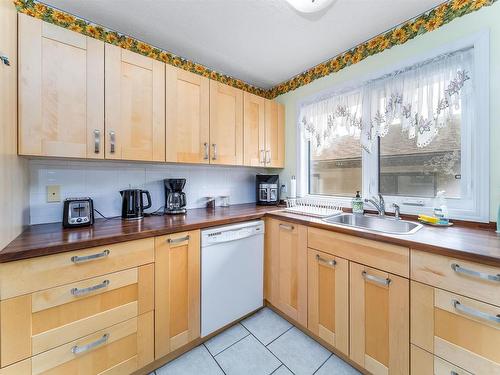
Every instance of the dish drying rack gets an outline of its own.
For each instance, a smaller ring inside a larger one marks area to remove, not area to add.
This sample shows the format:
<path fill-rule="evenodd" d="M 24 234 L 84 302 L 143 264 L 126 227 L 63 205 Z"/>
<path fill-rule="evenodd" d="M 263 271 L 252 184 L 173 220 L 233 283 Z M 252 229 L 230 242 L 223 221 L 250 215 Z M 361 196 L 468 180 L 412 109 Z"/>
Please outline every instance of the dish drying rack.
<path fill-rule="evenodd" d="M 306 197 L 304 198 L 289 198 L 285 200 L 287 207 L 283 210 L 286 212 L 303 215 L 321 218 L 337 215 L 342 213 L 341 205 L 337 202 L 328 201 L 321 199 L 317 199 Z"/>

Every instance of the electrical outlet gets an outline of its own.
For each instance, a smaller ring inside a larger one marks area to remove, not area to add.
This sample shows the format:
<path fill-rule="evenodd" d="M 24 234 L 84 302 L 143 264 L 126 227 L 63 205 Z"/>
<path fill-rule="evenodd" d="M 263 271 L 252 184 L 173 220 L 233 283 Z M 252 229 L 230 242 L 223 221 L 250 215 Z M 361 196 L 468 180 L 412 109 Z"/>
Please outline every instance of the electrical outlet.
<path fill-rule="evenodd" d="M 47 188 L 47 202 L 59 202 L 61 201 L 60 192 L 60 185 L 48 185 Z"/>

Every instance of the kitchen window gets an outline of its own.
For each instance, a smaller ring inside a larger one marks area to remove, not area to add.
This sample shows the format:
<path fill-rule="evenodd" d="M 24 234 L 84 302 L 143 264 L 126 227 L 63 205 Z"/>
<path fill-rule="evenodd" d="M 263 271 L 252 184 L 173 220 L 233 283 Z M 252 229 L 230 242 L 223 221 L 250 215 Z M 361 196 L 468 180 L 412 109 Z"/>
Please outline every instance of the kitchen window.
<path fill-rule="evenodd" d="M 472 42 L 458 43 L 448 49 L 357 84 L 335 89 L 301 105 L 297 124 L 302 140 L 299 144 L 299 194 L 320 196 L 337 200 L 347 207 L 358 189 L 365 199 L 380 193 L 386 198 L 387 210 L 391 210 L 392 203 L 399 204 L 403 213 L 432 213 L 434 198 L 439 191 L 445 191 L 451 218 L 484 221 L 489 221 L 489 180 L 488 57 L 488 35 L 480 35 Z"/>

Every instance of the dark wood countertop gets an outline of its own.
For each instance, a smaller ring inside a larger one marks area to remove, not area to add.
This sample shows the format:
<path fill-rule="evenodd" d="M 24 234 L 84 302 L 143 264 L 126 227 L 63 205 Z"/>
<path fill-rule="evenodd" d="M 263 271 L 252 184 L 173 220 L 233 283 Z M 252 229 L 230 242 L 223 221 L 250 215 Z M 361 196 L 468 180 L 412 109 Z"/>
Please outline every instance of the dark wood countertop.
<path fill-rule="evenodd" d="M 121 219 L 97 220 L 94 226 L 70 229 L 63 229 L 61 223 L 34 225 L 29 227 L 0 252 L 0 263 L 71 251 L 90 247 L 110 244 L 178 232 L 228 224 L 261 218 L 265 215 L 314 227 L 358 236 L 367 239 L 383 241 L 416 249 L 497 266 L 500 266 L 500 235 L 493 230 L 456 225 L 448 228 L 440 228 L 425 226 L 415 234 L 407 235 L 394 235 L 326 224 L 319 219 L 282 212 L 278 207 L 244 204 L 224 208 L 218 207 L 214 210 L 200 209 L 192 209 L 185 215 L 150 216 L 141 221 L 122 221 Z"/>

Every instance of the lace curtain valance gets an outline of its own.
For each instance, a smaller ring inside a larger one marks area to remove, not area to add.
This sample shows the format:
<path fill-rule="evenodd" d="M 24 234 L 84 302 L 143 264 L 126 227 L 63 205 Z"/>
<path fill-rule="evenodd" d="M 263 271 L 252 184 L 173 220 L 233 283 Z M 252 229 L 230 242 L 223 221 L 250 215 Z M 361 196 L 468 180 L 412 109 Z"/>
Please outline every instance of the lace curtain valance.
<path fill-rule="evenodd" d="M 377 138 L 385 136 L 391 124 L 401 124 L 401 131 L 408 133 L 409 139 L 416 139 L 417 147 L 424 147 L 430 144 L 441 128 L 447 126 L 454 109 L 459 110 L 463 98 L 470 97 L 472 89 L 473 53 L 472 49 L 454 52 L 410 67 L 372 81 L 366 82 L 357 88 L 342 93 L 338 93 L 301 107 L 299 119 L 305 136 L 316 149 L 328 148 L 331 140 L 338 137 L 348 135 L 358 138 L 364 149 L 371 152 L 372 144 Z"/>

